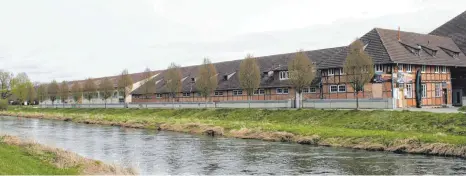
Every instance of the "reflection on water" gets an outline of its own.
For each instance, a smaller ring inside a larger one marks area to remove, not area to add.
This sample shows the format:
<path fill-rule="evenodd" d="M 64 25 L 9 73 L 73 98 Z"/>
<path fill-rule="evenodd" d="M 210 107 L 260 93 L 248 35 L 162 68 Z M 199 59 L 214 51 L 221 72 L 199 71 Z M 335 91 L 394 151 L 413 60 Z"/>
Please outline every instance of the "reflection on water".
<path fill-rule="evenodd" d="M 372 152 L 357 150 L 311 146 L 294 144 L 225 138 L 213 138 L 205 136 L 170 132 L 157 132 L 152 130 L 134 129 L 106 126 L 80 124 L 69 122 L 49 120 L 31 119 L 12 117 L 0 117 L 0 134 L 9 134 L 21 137 L 34 139 L 41 143 L 70 150 L 83 156 L 112 163 L 135 167 L 143 174 L 205 174 L 209 175 L 230 174 L 364 174 L 466 174 L 466 163 L 464 159 L 413 155 L 404 155 L 382 152 Z"/>

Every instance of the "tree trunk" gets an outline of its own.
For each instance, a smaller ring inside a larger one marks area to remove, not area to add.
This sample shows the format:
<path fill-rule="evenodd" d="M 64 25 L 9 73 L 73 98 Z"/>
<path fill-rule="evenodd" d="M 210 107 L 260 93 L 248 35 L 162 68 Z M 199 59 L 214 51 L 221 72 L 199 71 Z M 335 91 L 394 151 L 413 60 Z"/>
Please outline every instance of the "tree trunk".
<path fill-rule="evenodd" d="M 248 102 L 248 108 L 252 108 L 251 107 L 250 95 L 247 96 Z"/>
<path fill-rule="evenodd" d="M 105 98 L 104 103 L 104 108 L 106 109 L 107 98 L 106 100 Z"/>
<path fill-rule="evenodd" d="M 205 108 L 207 108 L 207 104 L 208 100 L 206 96 L 205 98 Z"/>
<path fill-rule="evenodd" d="M 359 99 L 358 95 L 359 91 L 356 91 L 356 110 L 359 110 Z"/>

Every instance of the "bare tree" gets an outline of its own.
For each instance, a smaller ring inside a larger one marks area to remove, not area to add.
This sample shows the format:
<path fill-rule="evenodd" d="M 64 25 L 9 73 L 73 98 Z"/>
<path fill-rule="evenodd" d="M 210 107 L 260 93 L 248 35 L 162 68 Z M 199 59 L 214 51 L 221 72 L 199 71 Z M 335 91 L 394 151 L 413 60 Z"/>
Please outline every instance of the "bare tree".
<path fill-rule="evenodd" d="M 59 95 L 62 102 L 63 107 L 65 107 L 66 100 L 68 99 L 69 95 L 69 87 L 67 82 L 66 81 L 62 81 L 62 83 L 60 85 L 59 94 L 61 95 Z"/>
<path fill-rule="evenodd" d="M 174 63 L 171 63 L 166 71 L 164 75 L 164 77 L 166 80 L 166 87 L 169 93 L 172 98 L 172 105 L 174 109 L 174 101 L 176 94 L 176 93 L 180 92 L 182 84 L 181 82 L 182 76 L 180 69 L 180 67 Z"/>
<path fill-rule="evenodd" d="M 205 98 L 205 106 L 207 109 L 207 103 L 210 96 L 216 89 L 218 85 L 217 76 L 217 72 L 215 67 L 208 58 L 204 58 L 203 63 L 203 64 L 199 66 L 199 69 L 198 78 L 196 81 L 196 86 L 201 95 Z"/>
<path fill-rule="evenodd" d="M 113 82 L 107 77 L 100 82 L 99 87 L 99 92 L 103 93 L 102 94 L 102 99 L 104 100 L 105 104 L 105 109 L 106 107 L 108 97 L 109 98 L 113 95 L 114 87 Z"/>
<path fill-rule="evenodd" d="M 85 80 L 83 89 L 84 95 L 84 97 L 88 100 L 89 104 L 89 108 L 91 103 L 92 98 L 94 98 L 96 94 L 97 88 L 97 87 L 93 79 L 91 78 L 89 78 Z"/>
<path fill-rule="evenodd" d="M 9 97 L 10 94 L 11 96 L 11 82 L 13 78 L 13 74 L 9 72 L 1 70 L 0 71 L 0 94 L 1 94 L 0 98 L 5 99 Z"/>
<path fill-rule="evenodd" d="M 48 97 L 47 84 L 40 84 L 37 89 L 37 94 L 38 98 L 37 96 L 39 103 L 40 103 L 44 102 L 47 98 Z"/>
<path fill-rule="evenodd" d="M 307 55 L 306 53 L 301 50 L 296 53 L 294 57 L 288 65 L 288 70 L 290 83 L 291 83 L 297 94 L 295 98 L 296 104 L 298 108 L 303 107 L 302 102 L 302 93 L 303 89 L 309 87 L 314 79 L 315 78 L 316 68 L 315 70 L 315 65 Z"/>
<path fill-rule="evenodd" d="M 119 92 L 123 93 L 123 97 L 125 105 L 125 107 L 127 106 L 126 103 L 126 96 L 130 93 L 131 89 L 132 91 L 133 81 L 130 75 L 129 74 L 127 69 L 123 70 L 119 77 L 118 82 L 118 88 Z"/>
<path fill-rule="evenodd" d="M 52 105 L 54 105 L 54 103 L 59 93 L 59 86 L 58 84 L 54 79 L 49 85 L 47 89 L 49 97 L 52 102 Z"/>
<path fill-rule="evenodd" d="M 73 99 L 75 102 L 75 104 L 77 104 L 81 98 L 83 93 L 82 94 L 83 90 L 83 89 L 80 83 L 76 81 L 74 82 L 73 83 L 71 89 Z"/>
<path fill-rule="evenodd" d="M 253 94 L 254 91 L 259 88 L 260 82 L 260 70 L 256 60 L 252 55 L 247 55 L 247 57 L 241 61 L 239 72 L 239 79 L 241 88 L 247 92 L 248 103 L 249 109 L 250 107 L 250 98 Z"/>
<path fill-rule="evenodd" d="M 155 84 L 151 84 L 150 80 L 153 75 L 152 74 L 151 70 L 148 68 L 147 67 L 143 73 L 142 88 L 144 96 L 145 100 L 146 99 L 150 98 L 148 96 L 151 92 L 151 90 L 155 90 Z M 146 107 L 147 109 L 147 105 L 146 103 Z"/>
<path fill-rule="evenodd" d="M 348 81 L 351 85 L 355 92 L 356 100 L 356 109 L 359 109 L 359 102 L 358 93 L 363 90 L 365 84 L 369 83 L 374 74 L 373 63 L 372 58 L 363 50 L 364 46 L 363 42 L 358 39 L 351 44 L 350 44 L 348 53 L 344 67 L 344 71 L 347 75 L 346 76 Z"/>
<path fill-rule="evenodd" d="M 28 93 L 27 94 L 27 99 L 29 103 L 27 104 L 35 104 L 35 101 L 37 97 L 36 89 L 33 83 L 30 82 L 27 86 Z"/>

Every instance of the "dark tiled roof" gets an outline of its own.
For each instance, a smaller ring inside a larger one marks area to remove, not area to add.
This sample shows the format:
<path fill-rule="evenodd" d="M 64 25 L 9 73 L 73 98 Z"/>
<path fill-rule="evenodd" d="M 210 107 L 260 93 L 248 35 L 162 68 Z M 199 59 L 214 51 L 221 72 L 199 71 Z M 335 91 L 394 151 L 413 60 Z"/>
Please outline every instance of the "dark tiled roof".
<path fill-rule="evenodd" d="M 318 69 L 342 67 L 345 55 L 341 54 L 346 52 L 346 46 L 342 47 L 331 48 L 309 51 L 305 51 L 305 52 L 311 60 L 317 64 Z M 233 60 L 224 62 L 214 63 L 215 66 L 218 73 L 218 90 L 223 90 L 240 89 L 240 86 L 238 76 L 239 66 L 242 60 Z M 293 57 L 295 53 L 288 53 L 282 54 L 268 56 L 256 57 L 261 73 L 272 71 L 287 70 L 288 63 Z M 194 66 L 189 66 L 180 68 L 184 79 L 182 83 L 181 92 L 191 92 L 196 90 L 195 83 L 191 82 L 191 78 L 196 76 L 198 71 L 198 65 Z M 284 87 L 289 86 L 288 81 L 279 79 L 275 73 L 272 77 L 264 76 L 261 81 L 261 87 Z M 164 73 L 163 71 L 156 77 L 150 81 L 150 84 L 156 84 L 156 88 L 148 93 L 165 93 L 167 92 L 164 81 Z M 131 93 L 135 94 L 143 94 L 144 90 L 140 87 Z M 224 80 L 224 76 L 228 75 L 232 76 L 228 80 Z"/>
<path fill-rule="evenodd" d="M 385 29 L 376 28 L 376 29 L 386 50 L 392 62 L 396 63 L 415 64 L 435 65 L 456 66 L 466 66 L 466 57 L 460 50 L 451 38 L 440 36 L 431 35 L 400 31 L 400 42 L 398 39 L 398 31 Z M 423 46 L 437 51 L 435 56 L 423 49 L 420 49 L 419 46 Z M 448 51 L 459 52 L 459 57 L 455 58 L 446 52 Z M 419 55 L 415 52 L 411 51 L 419 51 Z M 377 57 L 372 56 L 373 58 Z"/>
<path fill-rule="evenodd" d="M 367 46 L 366 46 L 365 50 L 372 58 L 374 62 L 374 64 L 379 64 L 392 63 L 392 61 L 381 39 L 381 38 L 377 29 L 373 29 L 360 38 L 360 40 L 364 42 Z M 345 59 L 347 52 L 343 53 L 345 55 Z"/>
<path fill-rule="evenodd" d="M 462 51 L 464 53 L 466 53 L 466 11 L 459 15 L 442 25 L 431 32 L 430 34 L 435 35 L 444 36 L 452 38 L 454 41 Z"/>

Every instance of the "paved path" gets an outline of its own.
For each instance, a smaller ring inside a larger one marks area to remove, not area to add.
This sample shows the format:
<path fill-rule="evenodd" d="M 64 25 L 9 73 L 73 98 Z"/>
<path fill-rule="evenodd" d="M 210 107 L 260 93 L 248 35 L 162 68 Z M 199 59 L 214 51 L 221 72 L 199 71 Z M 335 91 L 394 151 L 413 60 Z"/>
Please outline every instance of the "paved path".
<path fill-rule="evenodd" d="M 402 111 L 403 110 L 416 111 L 423 111 L 427 112 L 442 113 L 465 113 L 457 110 L 460 108 L 456 107 L 450 107 L 448 108 L 412 108 L 398 109 L 393 109 L 396 110 Z"/>

